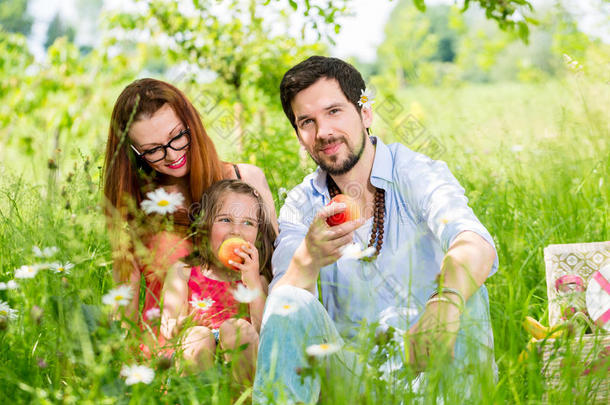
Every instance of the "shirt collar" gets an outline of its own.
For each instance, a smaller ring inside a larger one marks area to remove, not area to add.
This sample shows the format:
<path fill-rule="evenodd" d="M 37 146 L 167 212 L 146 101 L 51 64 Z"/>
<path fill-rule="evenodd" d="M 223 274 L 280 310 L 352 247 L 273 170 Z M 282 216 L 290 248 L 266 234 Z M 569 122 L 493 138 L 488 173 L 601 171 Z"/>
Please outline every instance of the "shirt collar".
<path fill-rule="evenodd" d="M 387 145 L 378 137 L 370 137 L 376 139 L 376 147 L 372 171 L 370 179 L 373 186 L 385 189 L 385 182 L 392 182 L 393 163 L 393 157 Z M 327 174 L 324 170 L 317 166 L 317 170 L 313 173 L 312 184 L 315 190 L 322 195 L 328 196 L 327 181 L 326 183 Z"/>

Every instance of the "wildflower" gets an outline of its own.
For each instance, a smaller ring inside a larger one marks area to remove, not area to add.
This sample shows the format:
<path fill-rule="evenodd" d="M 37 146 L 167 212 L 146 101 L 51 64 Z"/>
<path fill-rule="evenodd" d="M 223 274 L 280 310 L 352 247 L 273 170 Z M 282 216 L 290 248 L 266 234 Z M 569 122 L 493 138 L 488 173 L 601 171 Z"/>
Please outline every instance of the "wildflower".
<path fill-rule="evenodd" d="M 102 297 L 102 302 L 107 305 L 115 305 L 124 306 L 128 304 L 132 297 L 132 291 L 130 286 L 126 285 L 122 285 L 118 287 L 109 291 L 107 294 Z"/>
<path fill-rule="evenodd" d="M 31 309 L 30 314 L 32 319 L 38 324 L 40 324 L 44 314 L 44 310 L 40 307 L 36 305 L 34 305 Z"/>
<path fill-rule="evenodd" d="M 56 262 L 57 263 L 54 263 L 50 264 L 50 268 L 56 272 L 57 273 L 59 273 L 70 274 L 70 270 L 74 267 L 74 264 L 67 262 L 64 264 Z"/>
<path fill-rule="evenodd" d="M 125 385 L 131 385 L 139 383 L 149 384 L 153 381 L 155 373 L 152 369 L 142 365 L 135 365 L 131 366 L 123 365 L 123 366 L 120 372 L 121 376 L 126 378 Z"/>
<path fill-rule="evenodd" d="M 41 250 L 38 246 L 33 246 L 33 248 L 32 249 L 35 257 L 44 258 L 48 258 L 53 256 L 58 252 L 58 248 L 54 246 L 50 247 L 47 247 Z"/>
<path fill-rule="evenodd" d="M 145 312 L 145 318 L 148 320 L 152 320 L 156 319 L 160 317 L 160 310 L 158 307 L 154 307 L 149 309 Z"/>
<path fill-rule="evenodd" d="M 192 306 L 201 311 L 206 311 L 213 305 L 215 301 L 209 298 L 199 299 L 197 299 L 194 295 L 192 299 L 189 303 L 192 305 Z"/>
<path fill-rule="evenodd" d="M 283 187 L 280 187 L 278 190 L 278 196 L 282 199 L 286 198 L 287 194 L 287 189 Z"/>
<path fill-rule="evenodd" d="M 38 272 L 41 268 L 41 266 L 39 265 L 24 265 L 17 269 L 16 269 L 14 274 L 15 278 L 19 279 L 34 278 Z"/>
<path fill-rule="evenodd" d="M 145 214 L 157 213 L 162 215 L 175 212 L 184 201 L 184 196 L 180 193 L 167 193 L 163 188 L 159 188 L 154 191 L 146 193 L 147 199 L 141 202 L 141 208 L 147 213 Z"/>
<path fill-rule="evenodd" d="M 8 320 L 12 320 L 17 318 L 17 310 L 11 309 L 8 303 L 0 300 L 0 319 Z"/>
<path fill-rule="evenodd" d="M 18 285 L 15 280 L 10 280 L 7 282 L 0 282 L 0 290 L 10 290 L 18 288 Z"/>
<path fill-rule="evenodd" d="M 511 147 L 511 152 L 516 153 L 523 151 L 524 147 L 522 145 L 516 144 Z"/>
<path fill-rule="evenodd" d="M 244 303 L 250 303 L 260 295 L 260 291 L 257 289 L 253 290 L 248 288 L 242 284 L 238 284 L 237 289 L 233 291 L 233 295 L 235 299 L 239 302 Z"/>
<path fill-rule="evenodd" d="M 284 303 L 277 308 L 276 313 L 282 316 L 285 316 L 290 314 L 296 311 L 297 310 L 297 306 L 293 304 L 288 303 Z"/>
<path fill-rule="evenodd" d="M 342 257 L 352 259 L 361 259 L 365 257 L 371 257 L 375 252 L 375 248 L 371 246 L 364 249 L 357 243 L 353 243 L 346 246 L 342 249 Z"/>
<path fill-rule="evenodd" d="M 360 98 L 358 102 L 359 106 L 363 107 L 364 108 L 371 108 L 373 103 L 374 103 L 374 96 L 373 92 L 369 89 L 368 88 L 364 90 L 361 90 L 361 94 Z"/>
<path fill-rule="evenodd" d="M 307 355 L 317 357 L 324 357 L 335 353 L 340 350 L 341 346 L 336 343 L 324 343 L 322 344 L 312 345 L 307 347 L 306 350 Z"/>

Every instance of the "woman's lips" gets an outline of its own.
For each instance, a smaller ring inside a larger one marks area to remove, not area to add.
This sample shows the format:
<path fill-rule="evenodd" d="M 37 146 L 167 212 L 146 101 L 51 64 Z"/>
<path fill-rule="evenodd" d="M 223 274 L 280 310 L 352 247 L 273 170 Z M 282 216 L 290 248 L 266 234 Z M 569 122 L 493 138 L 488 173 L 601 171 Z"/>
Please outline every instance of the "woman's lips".
<path fill-rule="evenodd" d="M 186 154 L 171 164 L 167 165 L 168 167 L 172 169 L 176 169 L 180 168 L 186 164 Z"/>

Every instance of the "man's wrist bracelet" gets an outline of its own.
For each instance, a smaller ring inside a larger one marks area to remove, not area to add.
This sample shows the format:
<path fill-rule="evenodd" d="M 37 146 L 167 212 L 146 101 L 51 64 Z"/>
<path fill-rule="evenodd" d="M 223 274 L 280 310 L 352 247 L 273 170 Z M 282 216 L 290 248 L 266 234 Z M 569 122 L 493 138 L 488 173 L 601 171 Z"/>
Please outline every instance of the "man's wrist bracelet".
<path fill-rule="evenodd" d="M 434 290 L 430 296 L 429 299 L 430 300 L 437 296 L 442 297 L 446 294 L 453 294 L 457 296 L 459 300 L 459 304 L 455 303 L 457 305 L 462 309 L 464 308 L 465 304 L 465 300 L 462 294 L 456 289 L 448 287 L 438 287 L 440 288 Z"/>
<path fill-rule="evenodd" d="M 430 298 L 426 303 L 426 307 L 432 303 L 441 302 L 449 303 L 457 307 L 460 312 L 463 310 L 463 306 L 460 305 L 454 301 L 444 296 L 435 296 L 437 297 Z"/>

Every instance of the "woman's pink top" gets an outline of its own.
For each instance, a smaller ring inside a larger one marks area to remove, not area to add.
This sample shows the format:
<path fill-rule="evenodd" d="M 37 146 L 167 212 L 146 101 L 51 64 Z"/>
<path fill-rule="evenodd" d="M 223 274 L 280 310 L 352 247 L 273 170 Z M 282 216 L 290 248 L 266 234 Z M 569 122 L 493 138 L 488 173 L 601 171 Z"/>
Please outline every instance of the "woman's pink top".
<path fill-rule="evenodd" d="M 209 299 L 213 301 L 210 307 L 206 310 L 200 310 L 196 313 L 195 318 L 200 321 L 201 325 L 213 329 L 217 329 L 225 321 L 236 316 L 239 310 L 239 302 L 236 301 L 233 295 L 233 291 L 242 281 L 230 282 L 215 280 L 204 276 L 201 272 L 200 266 L 191 267 L 191 275 L 188 283 L 189 289 L 189 302 L 193 300 L 198 300 Z M 191 310 L 194 307 L 190 305 Z"/>

